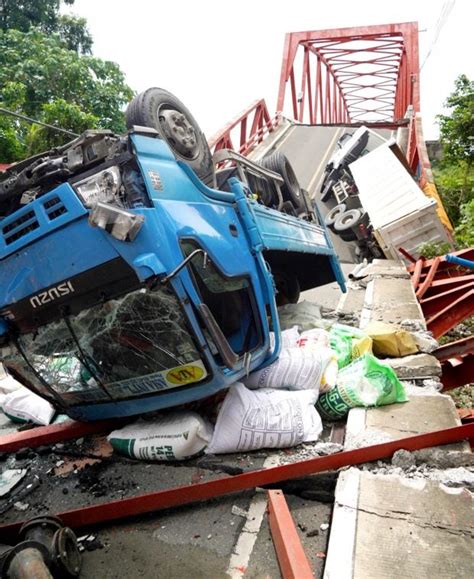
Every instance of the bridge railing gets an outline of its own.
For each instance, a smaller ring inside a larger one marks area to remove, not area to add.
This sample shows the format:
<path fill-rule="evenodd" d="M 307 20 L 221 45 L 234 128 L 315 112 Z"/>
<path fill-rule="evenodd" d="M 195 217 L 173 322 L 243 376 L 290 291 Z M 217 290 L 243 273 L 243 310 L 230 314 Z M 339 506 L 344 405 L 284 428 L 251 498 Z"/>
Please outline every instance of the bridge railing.
<path fill-rule="evenodd" d="M 243 155 L 247 155 L 256 145 L 260 143 L 267 134 L 272 132 L 280 121 L 280 115 L 271 116 L 264 99 L 259 99 L 254 102 L 208 140 L 211 149 L 213 153 L 222 149 L 231 149 L 236 151 Z"/>

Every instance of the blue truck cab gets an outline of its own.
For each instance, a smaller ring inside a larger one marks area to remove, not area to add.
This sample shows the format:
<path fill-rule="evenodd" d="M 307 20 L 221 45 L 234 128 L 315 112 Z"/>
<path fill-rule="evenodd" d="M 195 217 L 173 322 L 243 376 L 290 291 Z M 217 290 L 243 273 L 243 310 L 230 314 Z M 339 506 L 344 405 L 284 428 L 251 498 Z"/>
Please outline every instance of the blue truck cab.
<path fill-rule="evenodd" d="M 1 360 L 13 377 L 75 419 L 87 421 L 139 414 L 203 399 L 226 388 L 252 370 L 274 361 L 280 349 L 275 276 L 295 278 L 303 290 L 336 280 L 345 292 L 343 275 L 325 228 L 313 211 L 298 217 L 263 203 L 257 194 L 233 172 L 218 190 L 215 177 L 210 187 L 175 149 L 153 128 L 134 127 L 123 137 L 104 131 L 90 131 L 62 148 L 17 164 L 0 181 L 0 198 L 3 216 L 0 222 L 0 324 Z M 271 348 L 270 330 L 276 334 Z"/>

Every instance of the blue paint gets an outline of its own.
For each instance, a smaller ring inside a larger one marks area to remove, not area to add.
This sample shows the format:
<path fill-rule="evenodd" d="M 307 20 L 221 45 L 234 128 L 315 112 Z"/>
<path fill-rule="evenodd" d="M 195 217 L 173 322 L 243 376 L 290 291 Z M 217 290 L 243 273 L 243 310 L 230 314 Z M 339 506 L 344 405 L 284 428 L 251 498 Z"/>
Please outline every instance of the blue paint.
<path fill-rule="evenodd" d="M 183 268 L 171 282 L 208 371 L 208 376 L 202 382 L 123 400 L 76 404 L 67 410 L 71 417 L 82 420 L 93 420 L 139 414 L 196 400 L 213 394 L 227 387 L 250 371 L 274 361 L 280 351 L 280 335 L 273 278 L 264 258 L 264 251 L 294 252 L 327 256 L 336 280 L 345 292 L 344 278 L 325 226 L 307 222 L 265 207 L 248 198 L 241 182 L 231 178 L 231 193 L 214 190 L 202 183 L 186 164 L 176 161 L 169 148 L 161 139 L 132 134 L 130 138 L 150 199 L 149 207 L 137 207 L 128 210 L 144 216 L 143 226 L 133 242 L 119 241 L 106 232 L 89 224 L 89 212 L 71 186 L 65 183 L 20 209 L 0 222 L 0 310 L 6 310 L 21 301 L 114 260 L 126 264 L 135 275 L 138 283 L 168 275 L 185 259 L 180 241 L 190 239 L 207 253 L 214 267 L 226 278 L 248 279 L 254 306 L 242 312 L 241 325 L 229 338 L 230 346 L 237 350 L 246 343 L 246 330 L 253 319 L 259 328 L 260 342 L 254 334 L 248 343 L 252 356 L 241 356 L 234 368 L 227 368 L 211 350 L 196 309 L 203 299 L 189 268 Z M 270 326 L 267 311 L 276 337 L 273 352 L 269 347 Z M 0 335 L 7 333 L 7 323 L 0 316 Z M 16 324 L 10 319 L 8 326 Z"/>

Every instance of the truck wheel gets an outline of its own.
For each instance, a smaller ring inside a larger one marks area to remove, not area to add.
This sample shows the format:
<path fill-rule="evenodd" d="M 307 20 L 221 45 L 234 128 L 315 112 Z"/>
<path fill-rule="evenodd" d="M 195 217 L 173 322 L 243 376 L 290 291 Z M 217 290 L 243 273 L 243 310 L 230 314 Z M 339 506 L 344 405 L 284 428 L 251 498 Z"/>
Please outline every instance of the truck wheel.
<path fill-rule="evenodd" d="M 357 226 L 360 221 L 362 216 L 362 212 L 357 209 L 353 209 L 344 212 L 335 220 L 334 225 L 334 231 L 338 234 L 346 241 L 351 241 L 357 239 L 356 235 L 353 230 Z"/>
<path fill-rule="evenodd" d="M 336 182 L 338 177 L 337 176 L 337 172 L 333 169 L 329 169 L 331 170 L 326 169 L 323 179 L 323 184 L 321 190 L 321 202 L 325 203 L 329 200 L 332 195 L 332 188 Z"/>
<path fill-rule="evenodd" d="M 324 219 L 325 225 L 331 228 L 333 228 L 335 222 L 346 210 L 346 203 L 342 203 L 337 205 L 327 213 Z"/>
<path fill-rule="evenodd" d="M 301 188 L 294 171 L 287 157 L 283 154 L 279 152 L 276 152 L 264 158 L 260 162 L 261 166 L 280 174 L 284 180 L 284 182 L 281 186 L 282 197 L 284 201 L 291 201 L 296 210 L 300 209 L 303 205 L 303 201 Z"/>
<path fill-rule="evenodd" d="M 212 184 L 214 170 L 211 153 L 206 139 L 194 117 L 180 100 L 169 92 L 161 88 L 153 87 L 137 95 L 129 104 L 125 113 L 126 125 L 128 129 L 135 125 L 145 126 L 154 128 L 169 146 L 177 159 L 186 162 L 195 172 L 202 181 L 207 184 Z"/>

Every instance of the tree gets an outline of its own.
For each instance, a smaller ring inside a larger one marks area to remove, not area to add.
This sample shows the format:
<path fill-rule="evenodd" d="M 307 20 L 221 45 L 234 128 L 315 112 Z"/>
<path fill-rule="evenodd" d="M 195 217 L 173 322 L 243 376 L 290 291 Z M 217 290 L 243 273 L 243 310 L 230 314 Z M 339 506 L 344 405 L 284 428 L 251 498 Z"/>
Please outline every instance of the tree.
<path fill-rule="evenodd" d="M 438 115 L 441 141 L 444 147 L 445 156 L 448 161 L 455 162 L 465 160 L 470 168 L 474 159 L 474 82 L 469 80 L 466 75 L 460 75 L 455 82 L 455 91 L 446 99 L 445 106 L 452 111 L 450 115 Z"/>
<path fill-rule="evenodd" d="M 123 73 L 115 63 L 88 56 L 83 56 L 66 48 L 59 34 L 45 35 L 34 28 L 26 32 L 8 30 L 0 34 L 0 106 L 10 110 L 14 110 L 36 119 L 43 120 L 74 132 L 80 132 L 85 128 L 107 128 L 117 132 L 125 131 L 123 108 L 133 96 L 132 90 L 126 85 Z M 2 162 L 12 161 L 12 155 L 16 155 L 19 148 L 31 153 L 48 146 L 53 146 L 67 140 L 67 135 L 51 138 L 52 133 L 32 128 L 24 122 L 3 119 L 3 136 L 0 140 L 0 158 Z M 16 149 L 10 141 L 12 126 L 16 132 L 19 144 Z M 10 93 L 16 94 L 16 99 L 8 98 Z M 55 119 L 53 112 L 59 114 Z"/>
<path fill-rule="evenodd" d="M 455 82 L 455 89 L 445 102 L 446 108 L 450 109 L 450 115 L 437 115 L 440 127 L 440 138 L 444 151 L 444 159 L 438 164 L 433 167 L 439 192 L 451 220 L 455 226 L 459 224 L 461 220 L 464 224 L 462 229 L 456 229 L 456 233 L 465 240 L 469 238 L 469 227 L 472 227 L 472 219 L 468 219 L 465 208 L 474 198 L 474 176 L 473 172 L 474 162 L 474 82 L 469 80 L 466 75 L 460 75 Z"/>
<path fill-rule="evenodd" d="M 67 48 L 74 50 L 82 54 L 91 54 L 92 38 L 87 28 L 87 23 L 85 19 L 70 15 L 60 15 L 61 0 L 0 0 L 0 28 L 4 31 L 13 29 L 25 32 L 35 28 L 46 34 L 57 33 Z M 76 0 L 63 0 L 64 4 L 73 5 Z"/>

